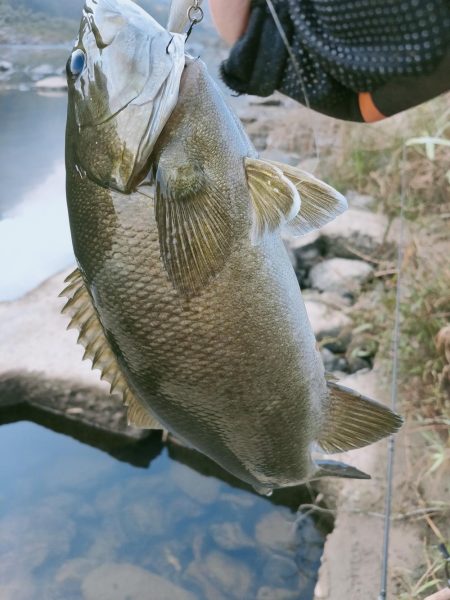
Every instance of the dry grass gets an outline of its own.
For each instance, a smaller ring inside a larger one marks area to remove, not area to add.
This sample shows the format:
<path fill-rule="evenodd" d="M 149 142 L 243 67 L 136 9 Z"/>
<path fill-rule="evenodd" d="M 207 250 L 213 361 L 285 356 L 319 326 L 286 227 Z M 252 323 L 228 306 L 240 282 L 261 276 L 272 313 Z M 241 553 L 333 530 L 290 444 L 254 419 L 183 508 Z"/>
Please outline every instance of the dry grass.
<path fill-rule="evenodd" d="M 377 200 L 378 211 L 386 213 L 392 220 L 398 219 L 401 195 L 404 199 L 405 226 L 408 232 L 403 258 L 401 281 L 401 332 L 399 346 L 399 392 L 402 410 L 410 426 L 412 444 L 423 449 L 420 459 L 420 469 L 416 463 L 411 469 L 417 479 L 411 483 L 412 492 L 411 503 L 425 512 L 420 521 L 423 525 L 423 563 L 420 572 L 401 572 L 396 575 L 399 599 L 423 598 L 443 587 L 443 559 L 437 548 L 438 543 L 450 543 L 449 501 L 450 459 L 450 394 L 441 383 L 446 360 L 436 345 L 436 335 L 450 320 L 450 111 L 447 98 L 442 98 L 376 127 L 343 125 L 341 135 L 341 154 L 337 165 L 335 152 L 321 158 L 320 174 L 342 190 L 351 189 L 374 196 Z M 391 378 L 392 358 L 392 338 L 397 280 L 395 258 L 387 254 L 378 258 L 381 272 L 385 271 L 366 292 L 352 314 L 358 328 L 378 346 L 377 359 L 382 361 L 387 384 Z M 441 509 L 434 516 L 426 510 L 437 503 Z"/>

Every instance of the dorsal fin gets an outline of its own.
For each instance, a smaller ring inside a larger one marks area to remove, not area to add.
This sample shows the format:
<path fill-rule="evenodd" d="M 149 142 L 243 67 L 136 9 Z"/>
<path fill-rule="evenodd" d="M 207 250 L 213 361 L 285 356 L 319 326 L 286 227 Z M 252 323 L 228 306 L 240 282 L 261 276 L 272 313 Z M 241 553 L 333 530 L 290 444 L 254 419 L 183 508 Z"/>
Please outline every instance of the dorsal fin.
<path fill-rule="evenodd" d="M 111 385 L 111 393 L 116 392 L 120 394 L 125 405 L 128 409 L 127 413 L 128 423 L 137 427 L 151 429 L 164 429 L 151 415 L 143 404 L 131 390 L 122 372 L 115 356 L 111 349 L 98 316 L 93 305 L 90 295 L 78 268 L 64 280 L 68 284 L 60 295 L 69 298 L 61 312 L 72 316 L 68 328 L 79 328 L 78 342 L 85 348 L 83 359 L 92 359 L 92 368 L 101 370 L 101 379 L 108 381 Z"/>
<path fill-rule="evenodd" d="M 296 216 L 300 208 L 300 196 L 294 184 L 286 177 L 278 166 L 263 160 L 252 158 L 245 158 L 245 165 L 250 195 L 252 202 L 253 219 L 252 240 L 257 241 L 267 232 L 272 232 L 289 222 Z"/>
<path fill-rule="evenodd" d="M 315 229 L 322 227 L 329 222 L 344 212 L 347 208 L 347 202 L 344 196 L 332 187 L 318 179 L 309 173 L 300 169 L 274 161 L 266 161 L 283 172 L 281 173 L 293 183 L 300 194 L 301 206 L 299 211 L 295 218 L 289 223 L 288 230 L 293 235 L 303 235 Z"/>
<path fill-rule="evenodd" d="M 335 380 L 327 378 L 327 383 L 330 401 L 324 425 L 317 441 L 325 452 L 340 452 L 365 446 L 391 434 L 398 430 L 403 422 L 402 418 L 387 407 L 375 401 L 341 385 Z"/>

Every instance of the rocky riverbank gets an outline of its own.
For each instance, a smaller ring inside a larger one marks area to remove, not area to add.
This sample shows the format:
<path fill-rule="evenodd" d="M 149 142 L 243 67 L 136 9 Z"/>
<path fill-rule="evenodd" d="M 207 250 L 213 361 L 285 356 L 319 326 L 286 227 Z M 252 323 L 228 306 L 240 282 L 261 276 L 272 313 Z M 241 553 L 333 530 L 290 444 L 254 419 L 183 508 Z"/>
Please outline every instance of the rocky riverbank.
<path fill-rule="evenodd" d="M 231 99 L 261 155 L 300 166 L 335 184 L 349 197 L 350 210 L 321 231 L 299 239 L 286 239 L 286 246 L 301 285 L 306 306 L 327 369 L 363 393 L 388 403 L 389 353 L 393 311 L 392 292 L 395 286 L 395 254 L 399 228 L 393 217 L 398 211 L 398 199 L 395 145 L 389 142 L 408 124 L 398 119 L 377 129 L 379 148 L 366 148 L 361 140 L 346 134 L 349 129 L 332 120 L 312 114 L 289 100 L 277 96 L 269 99 L 239 98 Z M 0 417 L 4 423 L 27 417 L 56 428 L 70 426 L 76 438 L 99 439 L 104 448 L 118 456 L 125 446 L 144 443 L 149 433 L 127 427 L 123 406 L 108 395 L 108 388 L 82 359 L 75 332 L 64 332 L 65 320 L 59 313 L 62 301 L 57 298 L 65 274 L 58 274 L 18 301 L 0 304 L 0 352 L 2 359 L 0 378 Z M 425 269 L 419 281 L 442 300 L 430 309 L 430 297 L 406 291 L 404 343 L 406 356 L 414 355 L 415 348 L 428 348 L 421 365 L 418 359 L 402 377 L 416 381 L 417 394 L 410 386 L 401 406 L 409 421 L 397 441 L 390 582 L 391 593 L 400 599 L 423 598 L 426 593 L 417 582 L 428 583 L 440 577 L 441 562 L 431 547 L 436 545 L 436 527 L 444 541 L 450 537 L 448 526 L 443 521 L 449 509 L 448 447 L 448 406 L 436 390 L 423 392 L 423 384 L 437 379 L 442 366 L 432 352 L 433 342 L 424 347 L 424 339 L 434 339 L 437 324 L 450 315 L 444 296 L 448 275 L 441 267 L 435 278 L 441 286 L 434 291 Z M 316 592 L 317 599 L 372 598 L 378 593 L 381 558 L 382 519 L 385 484 L 386 443 L 382 442 L 349 454 L 344 460 L 373 475 L 371 482 L 324 483 L 321 489 L 332 515 L 336 517 L 335 528 L 328 538 Z M 423 245 L 449 253 L 448 240 L 436 242 L 440 222 L 445 222 L 446 208 L 437 210 L 426 192 L 431 185 L 439 198 L 445 198 L 445 171 L 436 159 L 431 168 L 422 154 L 409 178 L 419 182 L 407 207 L 409 242 L 404 265 L 413 266 L 423 259 L 431 272 L 431 259 L 419 248 Z M 47 69 L 44 61 L 25 67 L 30 86 L 43 78 L 61 75 L 62 64 Z M 106 573 L 119 572 L 112 562 L 85 581 L 85 594 L 92 598 L 98 591 L 98 582 Z M 427 213 L 435 209 L 435 220 L 415 221 L 425 213 L 417 198 L 428 198 Z M 4 65 L 5 81 L 13 81 L 17 68 L 14 60 Z M 261 598 L 287 600 L 281 593 L 261 591 Z M 376 150 L 380 156 L 380 167 L 373 163 Z M 198 566 L 196 577 L 204 578 L 204 570 Z M 410 278 L 411 291 L 421 287 Z M 145 572 L 136 575 L 145 585 Z M 431 232 L 427 241 L 421 228 Z M 322 504 L 310 511 L 325 509 Z"/>

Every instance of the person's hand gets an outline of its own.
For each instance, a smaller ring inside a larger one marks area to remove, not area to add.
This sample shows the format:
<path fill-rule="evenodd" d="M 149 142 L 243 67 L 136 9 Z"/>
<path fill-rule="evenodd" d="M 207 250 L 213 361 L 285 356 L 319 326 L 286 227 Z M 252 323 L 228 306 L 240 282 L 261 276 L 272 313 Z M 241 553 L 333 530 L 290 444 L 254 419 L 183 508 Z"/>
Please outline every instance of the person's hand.
<path fill-rule="evenodd" d="M 450 600 L 450 588 L 446 588 L 430 596 L 429 596 L 424 600 Z"/>
<path fill-rule="evenodd" d="M 212 17 L 215 25 L 219 33 L 224 40 L 231 45 L 235 43 L 244 32 L 247 26 L 250 9 L 250 0 L 209 0 Z"/>

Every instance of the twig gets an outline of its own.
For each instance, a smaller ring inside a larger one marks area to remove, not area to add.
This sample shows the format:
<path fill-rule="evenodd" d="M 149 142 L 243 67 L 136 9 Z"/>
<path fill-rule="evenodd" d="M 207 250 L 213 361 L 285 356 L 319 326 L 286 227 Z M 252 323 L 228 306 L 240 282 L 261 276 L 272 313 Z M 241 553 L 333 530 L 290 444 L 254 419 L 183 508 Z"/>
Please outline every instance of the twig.
<path fill-rule="evenodd" d="M 371 262 L 378 265 L 385 263 L 385 264 L 390 262 L 384 259 L 376 259 L 369 255 L 363 253 L 348 245 L 344 245 L 344 248 L 350 252 L 354 254 L 360 258 L 368 262 Z"/>
<path fill-rule="evenodd" d="M 382 270 L 375 272 L 374 276 L 377 277 L 383 277 L 389 275 L 395 275 L 399 272 L 398 271 L 396 268 Z"/>

